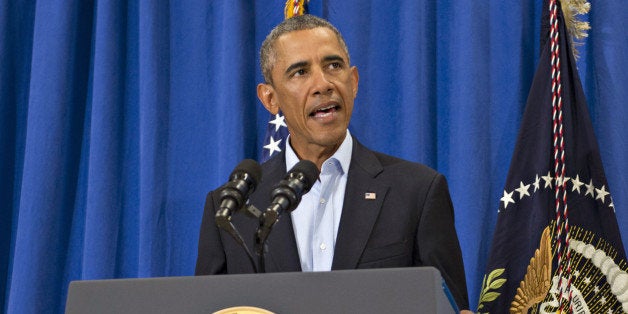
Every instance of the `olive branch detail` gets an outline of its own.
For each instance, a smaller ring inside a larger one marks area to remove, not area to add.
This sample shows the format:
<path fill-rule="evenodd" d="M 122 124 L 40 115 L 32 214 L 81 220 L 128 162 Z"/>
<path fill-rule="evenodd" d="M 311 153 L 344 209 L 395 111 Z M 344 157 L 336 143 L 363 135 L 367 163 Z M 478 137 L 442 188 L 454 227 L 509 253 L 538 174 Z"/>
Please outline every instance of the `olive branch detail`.
<path fill-rule="evenodd" d="M 485 274 L 482 284 L 482 290 L 480 294 L 480 298 L 478 308 L 478 312 L 481 313 L 480 310 L 484 308 L 484 303 L 492 302 L 499 297 L 500 293 L 495 291 L 501 287 L 507 280 L 503 278 L 498 278 L 503 274 L 505 270 L 504 268 L 498 268 L 489 273 L 487 278 Z"/>

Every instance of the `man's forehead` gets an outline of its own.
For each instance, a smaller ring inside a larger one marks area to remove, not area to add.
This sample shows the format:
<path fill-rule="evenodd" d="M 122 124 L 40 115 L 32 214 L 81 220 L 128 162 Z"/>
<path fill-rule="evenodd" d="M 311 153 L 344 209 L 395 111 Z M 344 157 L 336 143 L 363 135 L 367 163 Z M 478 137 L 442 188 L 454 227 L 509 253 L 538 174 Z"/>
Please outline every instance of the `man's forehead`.
<path fill-rule="evenodd" d="M 330 50 L 325 53 L 340 55 L 345 59 L 347 58 L 336 34 L 331 29 L 320 27 L 311 29 L 293 31 L 282 35 L 278 37 L 275 43 L 274 48 L 278 61 L 284 60 L 285 61 L 298 59 L 313 52 L 315 47 Z"/>

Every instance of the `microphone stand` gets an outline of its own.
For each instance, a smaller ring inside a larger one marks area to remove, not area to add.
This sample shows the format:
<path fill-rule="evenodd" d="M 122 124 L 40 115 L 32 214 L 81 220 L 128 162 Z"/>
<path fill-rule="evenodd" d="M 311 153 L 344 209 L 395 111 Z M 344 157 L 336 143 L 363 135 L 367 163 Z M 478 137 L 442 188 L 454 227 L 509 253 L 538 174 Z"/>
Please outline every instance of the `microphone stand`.
<path fill-rule="evenodd" d="M 314 164 L 309 161 L 301 161 L 288 173 L 288 177 L 281 181 L 277 187 L 273 189 L 272 194 L 273 201 L 263 214 L 259 217 L 259 226 L 255 236 L 256 249 L 260 267 L 260 272 L 265 273 L 265 256 L 266 242 L 274 225 L 278 221 L 281 212 L 290 212 L 295 209 L 301 200 L 302 194 L 307 193 L 311 186 L 308 182 L 314 181 L 318 174 L 318 170 Z M 299 169 L 299 165 L 302 168 L 310 167 L 310 170 L 305 173 L 298 172 L 292 173 L 295 168 Z"/>
<path fill-rule="evenodd" d="M 280 205 L 276 204 L 272 204 L 259 218 L 260 225 L 255 235 L 256 250 L 258 257 L 258 263 L 260 267 L 260 272 L 265 274 L 265 258 L 266 242 L 273 226 L 276 222 L 278 220 L 279 212 L 277 208 Z"/>
<path fill-rule="evenodd" d="M 235 227 L 231 221 L 231 217 L 226 214 L 226 211 L 218 211 L 215 217 L 215 221 L 216 225 L 224 230 L 230 234 L 234 239 L 244 250 L 255 273 L 259 272 L 252 255 L 250 250 L 244 241 L 239 231 Z M 255 218 L 261 219 L 262 213 L 253 205 L 248 204 L 244 206 L 247 216 Z"/>

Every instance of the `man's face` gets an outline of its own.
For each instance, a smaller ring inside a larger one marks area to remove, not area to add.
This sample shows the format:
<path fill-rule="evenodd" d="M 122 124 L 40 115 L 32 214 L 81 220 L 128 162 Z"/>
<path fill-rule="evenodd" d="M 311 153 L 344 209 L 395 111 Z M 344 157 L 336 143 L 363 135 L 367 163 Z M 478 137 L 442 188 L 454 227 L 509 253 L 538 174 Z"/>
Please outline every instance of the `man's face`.
<path fill-rule="evenodd" d="M 312 29 L 290 32 L 279 37 L 275 43 L 276 61 L 271 71 L 273 84 L 259 84 L 258 89 L 258 96 L 268 110 L 275 115 L 279 109 L 283 112 L 291 135 L 291 145 L 301 157 L 310 153 L 330 150 L 334 151 L 343 141 L 349 123 L 358 86 L 358 75 L 356 67 L 350 67 L 347 55 L 332 30 L 320 27 Z"/>

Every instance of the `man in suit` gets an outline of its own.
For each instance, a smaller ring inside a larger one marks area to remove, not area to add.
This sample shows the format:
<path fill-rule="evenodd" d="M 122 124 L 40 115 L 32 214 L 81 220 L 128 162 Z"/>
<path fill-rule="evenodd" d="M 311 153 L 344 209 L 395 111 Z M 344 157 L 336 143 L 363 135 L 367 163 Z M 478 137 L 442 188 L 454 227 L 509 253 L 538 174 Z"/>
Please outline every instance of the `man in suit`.
<path fill-rule="evenodd" d="M 257 190 L 250 196 L 250 203 L 261 209 L 267 208 L 271 201 L 271 188 L 301 159 L 313 161 L 321 172 L 320 177 L 293 212 L 281 216 L 267 241 L 266 272 L 319 271 L 362 268 L 433 266 L 440 270 L 460 309 L 469 309 L 462 257 L 454 225 L 453 208 L 444 176 L 425 166 L 369 150 L 348 132 L 348 126 L 358 88 L 358 72 L 356 66 L 351 66 L 347 46 L 338 30 L 325 20 L 308 15 L 286 19 L 268 35 L 261 48 L 261 64 L 265 82 L 257 86 L 258 98 L 272 114 L 283 112 L 290 134 L 285 151 L 262 165 L 263 175 Z M 253 268 L 245 252 L 230 235 L 215 226 L 214 217 L 219 204 L 218 191 L 208 193 L 201 229 L 196 275 L 253 272 Z M 259 223 L 243 215 L 234 215 L 232 222 L 243 235 L 254 235 Z M 254 246 L 252 237 L 245 239 L 249 248 Z"/>

